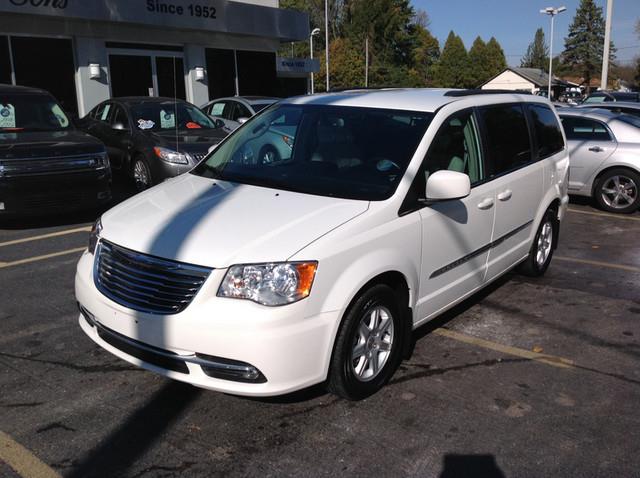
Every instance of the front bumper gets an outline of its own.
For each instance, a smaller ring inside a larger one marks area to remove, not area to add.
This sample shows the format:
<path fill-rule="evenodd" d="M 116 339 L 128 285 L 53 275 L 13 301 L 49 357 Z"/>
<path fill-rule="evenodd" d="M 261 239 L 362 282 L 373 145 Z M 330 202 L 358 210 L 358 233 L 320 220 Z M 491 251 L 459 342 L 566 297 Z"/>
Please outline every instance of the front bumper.
<path fill-rule="evenodd" d="M 52 212 L 67 212 L 73 210 L 88 209 L 109 202 L 111 198 L 111 175 L 110 170 L 97 170 L 99 171 L 74 172 L 0 178 L 0 214 L 36 214 Z"/>
<path fill-rule="evenodd" d="M 79 318 L 80 326 L 89 337 L 106 350 L 128 362 L 170 378 L 213 390 L 247 396 L 270 396 L 284 394 L 325 381 L 330 359 L 334 336 L 341 312 L 314 313 L 308 310 L 308 301 L 304 300 L 282 307 L 265 307 L 249 301 L 216 297 L 217 290 L 226 270 L 214 270 L 189 306 L 177 315 L 154 315 L 128 309 L 114 302 L 99 292 L 93 282 L 93 256 L 85 251 L 78 264 L 75 284 L 77 300 L 84 311 Z M 265 380 L 237 380 L 237 374 L 222 378 L 218 372 L 225 365 L 238 368 L 244 366 L 254 367 Z M 123 341 L 134 348 L 122 345 Z"/>

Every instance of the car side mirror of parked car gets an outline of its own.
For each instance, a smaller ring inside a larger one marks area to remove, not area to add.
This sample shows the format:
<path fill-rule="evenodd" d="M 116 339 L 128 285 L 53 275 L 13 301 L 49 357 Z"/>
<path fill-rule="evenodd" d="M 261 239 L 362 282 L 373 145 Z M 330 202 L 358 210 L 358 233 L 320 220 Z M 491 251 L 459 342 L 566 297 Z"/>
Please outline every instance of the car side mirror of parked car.
<path fill-rule="evenodd" d="M 458 199 L 464 198 L 470 194 L 470 179 L 468 175 L 460 172 L 445 170 L 441 170 L 435 172 L 429 176 L 426 185 L 426 202 L 430 203 L 435 202 Z"/>
<path fill-rule="evenodd" d="M 122 123 L 114 123 L 112 126 L 113 131 L 114 130 L 121 131 L 126 131 L 129 129 Z"/>
<path fill-rule="evenodd" d="M 238 123 L 243 124 L 247 121 L 248 121 L 249 118 L 245 117 L 241 117 L 237 119 Z"/>

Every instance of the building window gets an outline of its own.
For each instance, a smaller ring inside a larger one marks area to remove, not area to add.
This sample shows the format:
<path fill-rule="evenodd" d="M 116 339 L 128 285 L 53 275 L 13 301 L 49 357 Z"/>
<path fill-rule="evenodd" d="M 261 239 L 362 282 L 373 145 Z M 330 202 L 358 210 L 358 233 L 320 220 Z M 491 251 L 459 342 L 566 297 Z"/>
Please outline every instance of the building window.
<path fill-rule="evenodd" d="M 214 49 L 206 49 L 205 53 L 206 57 L 206 64 L 208 79 L 209 98 L 214 99 L 222 97 L 233 96 L 236 94 L 236 84 L 235 82 L 236 76 L 234 54 L 234 50 Z"/>
<path fill-rule="evenodd" d="M 8 37 L 0 35 L 0 84 L 12 84 L 11 72 L 12 68 L 11 67 L 10 52 L 9 48 Z"/>
<path fill-rule="evenodd" d="M 254 95 L 275 96 L 278 92 L 278 84 L 276 76 L 276 55 L 272 52 L 237 51 L 237 62 L 239 86 L 239 95 Z"/>

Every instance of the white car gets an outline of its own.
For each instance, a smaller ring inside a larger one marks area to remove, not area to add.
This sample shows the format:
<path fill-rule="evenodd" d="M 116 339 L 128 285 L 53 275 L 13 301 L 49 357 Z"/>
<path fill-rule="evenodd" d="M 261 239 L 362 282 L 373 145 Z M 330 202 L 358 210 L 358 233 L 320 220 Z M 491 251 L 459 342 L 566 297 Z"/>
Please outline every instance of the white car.
<path fill-rule="evenodd" d="M 236 129 L 244 122 L 267 107 L 277 102 L 280 98 L 256 96 L 233 97 L 217 98 L 200 107 L 210 116 L 223 122 L 225 130 L 230 132 Z"/>
<path fill-rule="evenodd" d="M 601 108 L 562 108 L 559 113 L 568 142 L 571 159 L 569 181 L 569 192 L 573 195 L 594 197 L 599 206 L 604 210 L 616 213 L 633 213 L 640 207 L 640 118 L 631 115 L 609 111 Z"/>
<path fill-rule="evenodd" d="M 541 275 L 546 271 L 558 240 L 559 224 L 566 210 L 569 159 L 558 117 L 546 99 L 518 94 L 477 94 L 462 90 L 369 90 L 292 98 L 244 123 L 193 170 L 142 193 L 106 212 L 94 227 L 89 247 L 77 264 L 76 295 L 80 308 L 79 325 L 98 345 L 126 361 L 171 378 L 216 391 L 252 396 L 283 395 L 324 381 L 330 391 L 349 399 L 361 399 L 385 385 L 409 351 L 412 331 L 517 266 L 526 274 Z M 289 156 L 273 163 L 262 161 L 254 152 L 262 140 L 271 142 L 271 127 L 284 123 L 294 141 Z"/>

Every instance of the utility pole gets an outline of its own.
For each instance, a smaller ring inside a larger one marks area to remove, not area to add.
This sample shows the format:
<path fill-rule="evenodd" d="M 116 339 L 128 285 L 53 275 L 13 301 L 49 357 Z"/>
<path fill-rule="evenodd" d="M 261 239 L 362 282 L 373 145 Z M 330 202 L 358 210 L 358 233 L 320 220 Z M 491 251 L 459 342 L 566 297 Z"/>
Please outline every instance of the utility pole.
<path fill-rule="evenodd" d="M 607 11 L 605 29 L 604 49 L 603 54 L 603 59 L 601 79 L 601 90 L 607 90 L 608 74 L 609 59 L 610 51 L 610 37 L 612 16 L 613 4 L 613 0 L 607 0 Z"/>
<path fill-rule="evenodd" d="M 320 29 L 318 28 L 314 28 L 310 35 L 310 59 L 313 60 L 313 38 L 314 36 L 319 34 L 320 33 Z M 311 71 L 311 76 L 310 93 L 314 95 L 314 73 L 315 72 Z"/>
<path fill-rule="evenodd" d="M 329 40 L 328 17 L 328 0 L 325 0 L 325 56 L 326 78 L 326 92 L 329 92 L 329 60 Z"/>
<path fill-rule="evenodd" d="M 365 88 L 368 88 L 368 74 L 369 63 L 368 42 L 368 35 L 365 39 Z"/>

